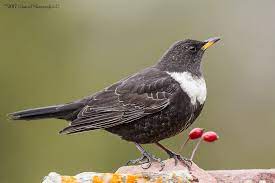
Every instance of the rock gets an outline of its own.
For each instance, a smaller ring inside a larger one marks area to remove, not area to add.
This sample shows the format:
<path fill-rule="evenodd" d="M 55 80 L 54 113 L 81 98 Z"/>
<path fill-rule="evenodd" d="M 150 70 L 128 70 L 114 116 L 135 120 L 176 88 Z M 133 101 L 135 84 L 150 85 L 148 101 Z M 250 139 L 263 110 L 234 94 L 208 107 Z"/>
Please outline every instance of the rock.
<path fill-rule="evenodd" d="M 275 169 L 248 169 L 246 170 L 216 170 L 208 171 L 208 173 L 214 177 L 215 177 L 218 182 L 224 182 L 237 183 L 241 182 L 246 183 L 255 183 L 253 182 L 262 183 L 274 183 L 275 181 Z"/>
<path fill-rule="evenodd" d="M 145 182 L 152 183 L 169 183 L 193 183 L 197 182 L 204 183 L 241 183 L 239 182 L 248 183 L 252 183 L 256 182 L 263 183 L 271 183 L 275 182 L 275 169 L 263 170 L 264 169 L 242 170 L 222 170 L 206 171 L 200 168 L 194 163 L 191 166 L 190 170 L 183 164 L 179 162 L 176 167 L 174 159 L 169 159 L 164 161 L 165 165 L 164 169 L 160 171 L 161 168 L 159 163 L 155 162 L 151 164 L 153 165 L 148 169 L 143 169 L 140 165 L 134 166 L 125 166 L 121 167 L 114 173 L 83 172 L 74 176 L 67 176 L 58 174 L 53 172 L 44 178 L 43 183 L 110 183 L 141 183 Z"/>
<path fill-rule="evenodd" d="M 164 161 L 165 165 L 164 169 L 162 171 L 158 171 L 161 169 L 160 164 L 156 162 L 152 163 L 152 166 L 148 169 L 144 169 L 140 166 L 142 165 L 132 166 L 124 166 L 119 168 L 116 172 L 116 173 L 129 174 L 152 173 L 158 173 L 161 178 L 162 174 L 172 174 L 176 172 L 186 172 L 185 175 L 188 175 L 192 177 L 191 183 L 192 182 L 202 182 L 215 183 L 217 182 L 215 178 L 205 171 L 200 168 L 194 163 L 193 162 L 190 171 L 188 169 L 185 165 L 179 162 L 176 167 L 174 159 L 169 159 Z"/>

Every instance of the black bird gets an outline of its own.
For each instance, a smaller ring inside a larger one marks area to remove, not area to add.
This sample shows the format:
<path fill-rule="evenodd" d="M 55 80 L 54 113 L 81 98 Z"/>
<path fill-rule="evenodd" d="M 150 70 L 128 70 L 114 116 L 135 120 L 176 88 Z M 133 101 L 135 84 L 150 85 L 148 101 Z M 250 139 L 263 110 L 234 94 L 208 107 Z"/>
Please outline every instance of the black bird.
<path fill-rule="evenodd" d="M 145 151 L 140 144 L 154 143 L 166 152 L 172 158 L 174 158 L 176 163 L 179 161 L 186 162 L 184 158 L 161 145 L 159 141 L 176 135 L 189 127 L 199 115 L 204 105 L 206 97 L 206 86 L 202 71 L 201 60 L 205 50 L 219 40 L 219 38 L 211 38 L 205 41 L 199 41 L 188 39 L 179 41 L 175 43 L 166 51 L 157 64 L 119 81 L 104 89 L 92 95 L 70 103 L 39 108 L 25 110 L 9 114 L 10 118 L 14 120 L 31 120 L 47 118 L 56 118 L 70 121 L 70 125 L 59 132 L 62 134 L 69 134 L 98 129 L 103 129 L 118 135 L 123 139 L 129 141 L 134 142 L 139 151 L 142 153 L 142 157 L 129 162 L 136 164 L 148 163 L 146 169 L 150 166 L 152 161 L 157 161 L 163 164 L 160 159 Z"/>

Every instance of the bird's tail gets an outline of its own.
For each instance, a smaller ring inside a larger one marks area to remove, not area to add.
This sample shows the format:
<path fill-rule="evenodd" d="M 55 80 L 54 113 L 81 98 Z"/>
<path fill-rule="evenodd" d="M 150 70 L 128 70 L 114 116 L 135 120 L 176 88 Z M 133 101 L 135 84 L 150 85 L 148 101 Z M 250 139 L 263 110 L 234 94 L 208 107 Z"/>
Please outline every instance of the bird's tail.
<path fill-rule="evenodd" d="M 8 114 L 8 117 L 13 120 L 32 120 L 48 118 L 57 118 L 69 120 L 72 116 L 71 115 L 78 109 L 79 105 L 69 104 L 61 104 L 63 105 L 58 105 L 45 107 L 30 109 L 16 112 Z"/>

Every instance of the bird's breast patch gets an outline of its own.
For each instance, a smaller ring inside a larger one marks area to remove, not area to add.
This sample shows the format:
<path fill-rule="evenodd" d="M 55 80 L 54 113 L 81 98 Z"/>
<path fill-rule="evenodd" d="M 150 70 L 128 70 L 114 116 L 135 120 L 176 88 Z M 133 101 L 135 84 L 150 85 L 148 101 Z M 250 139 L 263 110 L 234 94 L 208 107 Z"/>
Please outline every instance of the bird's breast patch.
<path fill-rule="evenodd" d="M 192 104 L 195 105 L 197 101 L 201 104 L 203 104 L 205 101 L 207 93 L 205 80 L 203 79 L 205 78 L 201 77 L 192 76 L 192 74 L 188 72 L 167 72 L 169 75 L 179 83 L 183 91 L 186 92 L 189 97 L 190 97 L 191 101 Z"/>

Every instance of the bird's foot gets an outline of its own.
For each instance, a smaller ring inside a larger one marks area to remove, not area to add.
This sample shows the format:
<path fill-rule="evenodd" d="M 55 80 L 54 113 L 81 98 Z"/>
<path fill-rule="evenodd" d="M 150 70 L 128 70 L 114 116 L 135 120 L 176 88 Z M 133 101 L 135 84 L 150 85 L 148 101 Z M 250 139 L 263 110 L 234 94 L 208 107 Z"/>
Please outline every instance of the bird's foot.
<path fill-rule="evenodd" d="M 179 154 L 177 154 L 173 152 L 169 152 L 169 155 L 171 159 L 172 157 L 175 161 L 175 167 L 178 163 L 179 162 L 183 163 L 190 171 L 192 165 L 192 161 L 189 159 L 184 157 Z"/>
<path fill-rule="evenodd" d="M 137 164 L 142 165 L 140 166 L 144 169 L 147 169 L 151 167 L 152 163 L 153 162 L 157 162 L 159 163 L 161 167 L 160 171 L 162 171 L 165 165 L 163 161 L 159 158 L 147 152 L 144 152 L 141 157 L 135 160 L 131 160 L 127 162 L 127 165 L 131 164 L 135 165 Z"/>

